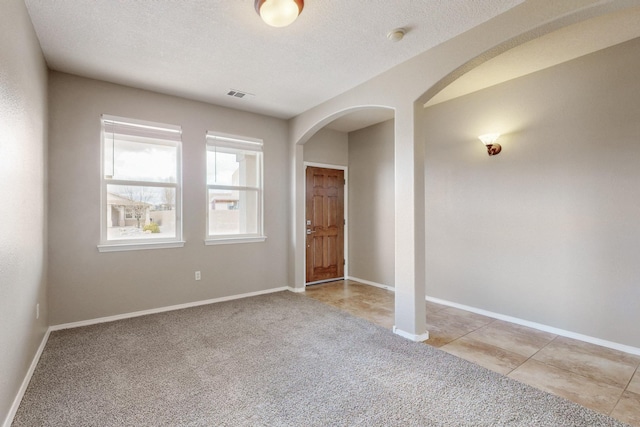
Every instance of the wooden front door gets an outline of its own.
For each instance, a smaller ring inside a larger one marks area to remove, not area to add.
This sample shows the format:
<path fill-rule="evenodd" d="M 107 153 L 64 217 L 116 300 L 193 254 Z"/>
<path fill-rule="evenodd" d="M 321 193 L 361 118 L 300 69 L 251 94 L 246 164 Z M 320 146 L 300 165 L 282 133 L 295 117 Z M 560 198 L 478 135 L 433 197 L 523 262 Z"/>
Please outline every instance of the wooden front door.
<path fill-rule="evenodd" d="M 345 183 L 343 170 L 338 170 L 314 167 L 307 167 L 306 172 L 306 282 L 310 283 L 335 279 L 340 279 L 344 277 L 344 188 Z"/>

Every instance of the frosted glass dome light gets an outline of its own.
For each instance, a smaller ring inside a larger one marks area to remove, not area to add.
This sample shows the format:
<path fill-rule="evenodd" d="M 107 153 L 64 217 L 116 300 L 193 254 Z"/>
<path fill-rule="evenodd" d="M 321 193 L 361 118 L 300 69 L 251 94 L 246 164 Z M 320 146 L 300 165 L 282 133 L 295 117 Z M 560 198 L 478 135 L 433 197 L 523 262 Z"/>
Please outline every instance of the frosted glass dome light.
<path fill-rule="evenodd" d="M 255 0 L 255 6 L 256 10 L 266 24 L 275 27 L 284 27 L 289 25 L 295 21 L 301 12 L 304 6 L 304 0 Z"/>

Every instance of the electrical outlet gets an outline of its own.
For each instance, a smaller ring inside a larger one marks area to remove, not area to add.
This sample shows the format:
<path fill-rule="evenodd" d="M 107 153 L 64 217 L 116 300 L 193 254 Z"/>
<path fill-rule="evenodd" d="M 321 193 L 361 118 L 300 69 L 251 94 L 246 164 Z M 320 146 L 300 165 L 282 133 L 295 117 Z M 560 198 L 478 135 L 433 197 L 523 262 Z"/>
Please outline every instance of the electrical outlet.
<path fill-rule="evenodd" d="M 201 272 L 199 271 L 195 271 L 195 280 L 197 281 L 201 280 Z"/>
<path fill-rule="evenodd" d="M 37 303 L 36 306 L 36 319 L 39 319 L 39 303 Z"/>

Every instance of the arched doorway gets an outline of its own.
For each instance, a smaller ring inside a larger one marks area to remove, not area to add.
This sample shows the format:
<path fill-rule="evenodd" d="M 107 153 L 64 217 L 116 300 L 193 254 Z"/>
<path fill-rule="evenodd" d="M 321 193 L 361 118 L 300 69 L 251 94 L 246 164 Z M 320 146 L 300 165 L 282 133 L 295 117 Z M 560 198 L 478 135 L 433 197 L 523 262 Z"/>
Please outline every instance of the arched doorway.
<path fill-rule="evenodd" d="M 392 119 L 394 115 L 394 110 L 388 107 L 373 105 L 364 105 L 347 108 L 322 119 L 306 132 L 295 147 L 295 156 L 294 160 L 295 170 L 295 203 L 296 209 L 293 233 L 296 245 L 295 256 L 295 280 L 296 290 L 302 291 L 307 282 L 307 242 L 306 187 L 306 166 L 310 164 L 325 166 L 349 167 L 345 155 L 340 156 L 316 149 L 320 144 L 329 145 L 325 134 L 330 133 L 329 137 L 338 138 L 342 137 L 343 142 L 348 143 L 348 134 L 359 129 Z M 313 144 L 315 157 L 305 156 L 304 148 L 306 143 Z M 349 234 L 347 231 L 345 253 L 346 274 L 348 274 Z M 348 198 L 349 189 L 347 186 L 347 205 L 345 222 L 348 230 L 349 220 Z"/>

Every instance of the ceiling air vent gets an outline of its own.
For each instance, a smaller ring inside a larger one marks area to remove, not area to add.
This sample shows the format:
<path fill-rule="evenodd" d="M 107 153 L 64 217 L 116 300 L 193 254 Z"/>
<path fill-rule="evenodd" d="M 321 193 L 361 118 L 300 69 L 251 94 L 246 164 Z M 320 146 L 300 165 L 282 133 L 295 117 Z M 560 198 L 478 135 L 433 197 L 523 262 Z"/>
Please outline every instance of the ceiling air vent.
<path fill-rule="evenodd" d="M 240 91 L 234 89 L 230 89 L 227 93 L 227 95 L 233 97 L 237 98 L 244 99 L 252 98 L 255 95 L 246 92 Z"/>

